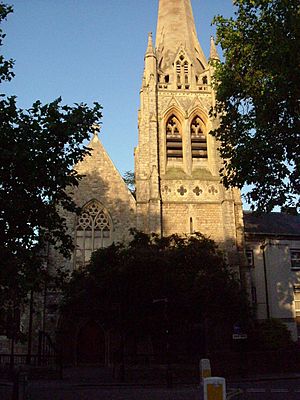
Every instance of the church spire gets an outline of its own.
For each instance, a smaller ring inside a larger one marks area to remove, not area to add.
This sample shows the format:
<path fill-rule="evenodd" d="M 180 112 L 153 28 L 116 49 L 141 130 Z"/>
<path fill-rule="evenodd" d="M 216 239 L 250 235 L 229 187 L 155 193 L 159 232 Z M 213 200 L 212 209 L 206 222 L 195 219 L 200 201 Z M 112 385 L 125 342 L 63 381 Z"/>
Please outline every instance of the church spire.
<path fill-rule="evenodd" d="M 180 48 L 184 48 L 186 51 L 194 66 L 195 70 L 201 72 L 207 67 L 207 61 L 198 40 L 195 25 L 191 4 L 190 0 L 159 0 L 158 20 L 156 36 L 156 47 L 159 55 L 158 62 L 162 69 L 168 69 L 172 64 Z"/>
<path fill-rule="evenodd" d="M 147 49 L 145 55 L 145 60 L 144 75 L 145 83 L 148 84 L 150 79 L 152 79 L 156 84 L 157 74 L 157 67 L 156 56 L 152 41 L 152 34 L 151 31 L 148 35 L 148 42 Z"/>
<path fill-rule="evenodd" d="M 220 61 L 220 59 L 215 43 L 213 36 L 211 36 L 210 45 L 210 61 Z"/>
<path fill-rule="evenodd" d="M 148 43 L 147 47 L 146 54 L 145 56 L 150 55 L 155 55 L 155 52 L 153 47 L 152 38 L 152 32 L 149 32 L 148 37 Z"/>

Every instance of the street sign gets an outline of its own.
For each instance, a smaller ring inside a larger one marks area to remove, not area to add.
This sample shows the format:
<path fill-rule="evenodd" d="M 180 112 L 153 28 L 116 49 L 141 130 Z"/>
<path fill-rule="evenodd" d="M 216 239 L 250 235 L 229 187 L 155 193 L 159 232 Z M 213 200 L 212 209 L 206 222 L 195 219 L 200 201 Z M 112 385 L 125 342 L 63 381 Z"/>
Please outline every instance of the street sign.
<path fill-rule="evenodd" d="M 232 336 L 233 340 L 244 340 L 248 338 L 248 335 L 246 334 L 233 334 Z"/>

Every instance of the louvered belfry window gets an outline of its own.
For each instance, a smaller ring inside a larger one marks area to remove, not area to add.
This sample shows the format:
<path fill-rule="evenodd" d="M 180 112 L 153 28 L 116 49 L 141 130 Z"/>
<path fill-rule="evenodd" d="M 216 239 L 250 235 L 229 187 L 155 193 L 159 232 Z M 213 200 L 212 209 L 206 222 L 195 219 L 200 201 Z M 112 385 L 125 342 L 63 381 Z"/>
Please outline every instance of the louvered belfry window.
<path fill-rule="evenodd" d="M 166 143 L 167 159 L 170 160 L 182 159 L 183 155 L 182 146 L 182 144 L 181 125 L 177 117 L 173 114 L 169 118 L 166 125 Z"/>
<path fill-rule="evenodd" d="M 111 244 L 112 225 L 111 220 L 107 212 L 100 202 L 93 200 L 83 207 L 81 214 L 78 216 L 76 230 L 76 264 L 78 267 L 86 265 L 89 262 L 92 252 L 97 249 L 105 247 Z"/>
<path fill-rule="evenodd" d="M 175 68 L 177 79 L 177 88 L 180 89 L 189 89 L 189 64 L 187 60 L 185 60 L 185 58 L 183 54 L 181 54 L 179 58 L 176 62 L 176 70 Z"/>
<path fill-rule="evenodd" d="M 200 159 L 207 158 L 207 142 L 206 137 L 203 131 L 204 123 L 200 117 L 196 116 L 193 120 L 191 124 L 191 140 L 192 158 L 195 159 Z"/>

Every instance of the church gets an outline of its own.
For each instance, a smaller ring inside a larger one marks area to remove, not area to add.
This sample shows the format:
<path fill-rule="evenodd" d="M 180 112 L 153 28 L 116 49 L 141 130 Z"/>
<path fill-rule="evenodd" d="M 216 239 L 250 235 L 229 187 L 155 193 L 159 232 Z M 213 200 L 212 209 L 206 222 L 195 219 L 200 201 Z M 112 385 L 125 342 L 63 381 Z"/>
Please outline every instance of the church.
<path fill-rule="evenodd" d="M 83 210 L 82 216 L 74 227 L 74 235 L 76 239 L 77 253 L 74 259 L 74 267 L 85 264 L 94 249 L 108 245 L 115 241 L 126 239 L 128 228 L 134 227 L 146 233 L 154 232 L 164 236 L 174 233 L 184 234 L 198 231 L 212 238 L 227 252 L 232 264 L 241 265 L 244 245 L 243 240 L 243 221 L 241 197 L 238 190 L 225 190 L 220 183 L 219 170 L 223 164 L 218 153 L 216 140 L 208 133 L 218 125 L 218 120 L 209 116 L 209 112 L 214 103 L 214 92 L 212 88 L 213 64 L 219 58 L 212 38 L 209 60 L 205 56 L 197 37 L 190 0 L 180 0 L 176 1 L 160 0 L 155 46 L 150 33 L 144 60 L 144 71 L 140 93 L 140 107 L 138 117 L 138 144 L 134 151 L 135 165 L 136 199 L 130 194 L 118 172 L 110 160 L 97 135 L 91 140 L 92 155 L 75 168 L 86 176 L 75 193 L 75 201 Z"/>
<path fill-rule="evenodd" d="M 228 262 L 246 283 L 250 299 L 256 307 L 258 319 L 276 318 L 287 324 L 294 340 L 298 339 L 297 323 L 300 319 L 300 216 L 284 213 L 274 213 L 259 217 L 243 211 L 239 189 L 226 190 L 220 182 L 219 171 L 222 166 L 216 139 L 208 133 L 219 126 L 218 118 L 210 116 L 210 109 L 215 105 L 215 95 L 212 83 L 215 62 L 220 60 L 212 37 L 208 59 L 204 54 L 197 36 L 190 0 L 159 0 L 157 27 L 155 42 L 149 33 L 144 60 L 144 69 L 140 92 L 140 106 L 138 116 L 138 143 L 134 151 L 136 192 L 133 196 L 105 150 L 96 131 L 89 145 L 93 153 L 76 166 L 76 171 L 85 176 L 74 191 L 74 201 L 83 210 L 79 216 L 66 214 L 70 235 L 74 238 L 75 252 L 67 267 L 71 272 L 88 264 L 92 251 L 119 241 L 130 241 L 129 228 L 135 228 L 146 233 L 154 232 L 162 236 L 200 232 L 214 240 L 226 255 Z M 57 331 L 61 322 L 53 305 L 57 296 L 53 292 L 45 293 L 42 316 L 35 323 L 35 331 L 41 330 L 51 332 Z M 65 332 L 73 331 L 70 348 L 74 355 L 71 359 L 76 362 L 79 338 L 87 338 L 91 326 L 84 327 L 84 320 L 77 327 L 64 325 Z M 50 266 L 67 262 L 50 249 L 48 260 Z M 109 350 L 105 343 L 104 350 L 105 362 L 109 363 Z M 2 352 L 7 350 L 3 336 Z M 51 337 L 56 340 L 54 332 Z"/>

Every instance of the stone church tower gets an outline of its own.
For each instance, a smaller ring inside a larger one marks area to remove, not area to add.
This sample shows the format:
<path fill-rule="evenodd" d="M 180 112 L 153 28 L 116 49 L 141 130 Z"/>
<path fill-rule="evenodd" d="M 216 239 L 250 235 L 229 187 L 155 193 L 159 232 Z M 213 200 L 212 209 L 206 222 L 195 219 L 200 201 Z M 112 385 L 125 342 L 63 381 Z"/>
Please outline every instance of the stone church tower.
<path fill-rule="evenodd" d="M 219 170 L 223 164 L 218 152 L 218 143 L 208 132 L 218 126 L 218 120 L 210 117 L 209 112 L 215 100 L 212 84 L 213 67 L 211 61 L 218 61 L 218 55 L 212 38 L 211 43 L 210 61 L 206 59 L 198 40 L 190 0 L 159 0 L 159 6 L 155 48 L 152 42 L 152 34 L 149 35 L 145 59 L 144 73 L 140 95 L 139 125 L 139 136 L 138 145 L 135 151 L 135 167 L 137 206 L 137 228 L 146 232 L 156 232 L 163 235 L 169 235 L 173 233 L 190 233 L 198 231 L 214 239 L 233 256 L 237 250 L 242 248 L 243 235 L 242 206 L 239 190 L 226 190 L 220 183 Z"/>

